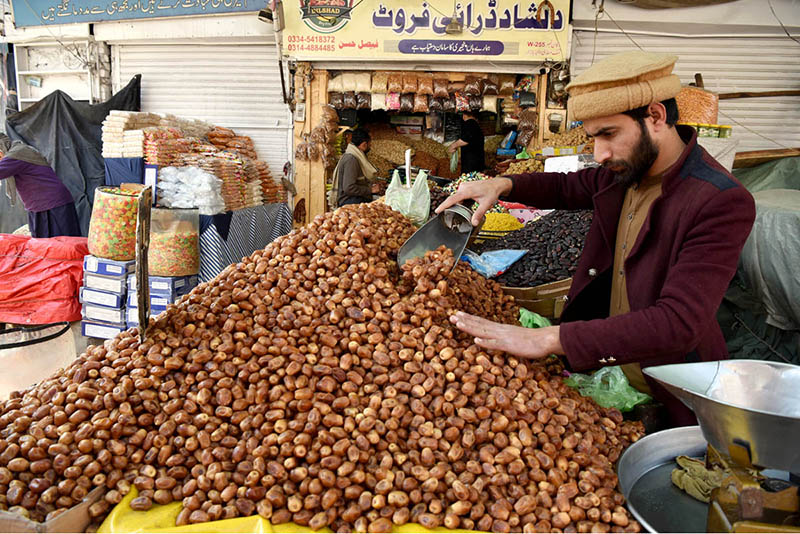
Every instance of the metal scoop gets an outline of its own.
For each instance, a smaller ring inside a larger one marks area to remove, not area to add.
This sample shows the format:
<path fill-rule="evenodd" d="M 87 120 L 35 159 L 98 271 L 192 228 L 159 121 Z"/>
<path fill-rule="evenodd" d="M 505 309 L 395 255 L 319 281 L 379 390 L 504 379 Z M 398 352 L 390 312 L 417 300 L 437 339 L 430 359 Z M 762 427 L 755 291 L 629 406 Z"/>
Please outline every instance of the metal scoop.
<path fill-rule="evenodd" d="M 469 209 L 461 205 L 455 205 L 445 210 L 436 217 L 428 221 L 405 242 L 398 252 L 397 262 L 401 266 L 410 259 L 424 256 L 426 252 L 434 250 L 443 245 L 450 249 L 456 259 L 455 265 L 465 249 L 470 236 L 474 228 L 471 223 L 472 213 Z"/>
<path fill-rule="evenodd" d="M 757 360 L 728 360 L 719 361 L 657 366 L 643 369 L 643 373 L 653 378 L 695 412 L 704 436 L 717 450 L 739 459 L 742 452 L 754 466 L 800 473 L 800 384 L 800 366 Z"/>

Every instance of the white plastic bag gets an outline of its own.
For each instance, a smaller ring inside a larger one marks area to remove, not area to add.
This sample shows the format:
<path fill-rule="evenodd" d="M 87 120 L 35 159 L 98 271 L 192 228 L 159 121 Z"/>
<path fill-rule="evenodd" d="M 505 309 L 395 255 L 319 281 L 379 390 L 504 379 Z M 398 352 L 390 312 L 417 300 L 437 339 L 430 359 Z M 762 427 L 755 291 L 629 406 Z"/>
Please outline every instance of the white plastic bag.
<path fill-rule="evenodd" d="M 460 154 L 460 148 L 451 153 L 450 160 L 450 172 L 452 173 L 456 172 L 457 167 L 458 169 L 458 165 Z"/>
<path fill-rule="evenodd" d="M 413 224 L 420 226 L 426 222 L 428 218 L 430 209 L 430 194 L 427 182 L 427 175 L 425 171 L 420 171 L 416 178 L 411 186 L 401 181 L 398 171 L 395 170 L 390 184 L 387 189 L 385 199 L 386 203 L 393 209 L 401 213 L 410 219 Z"/>

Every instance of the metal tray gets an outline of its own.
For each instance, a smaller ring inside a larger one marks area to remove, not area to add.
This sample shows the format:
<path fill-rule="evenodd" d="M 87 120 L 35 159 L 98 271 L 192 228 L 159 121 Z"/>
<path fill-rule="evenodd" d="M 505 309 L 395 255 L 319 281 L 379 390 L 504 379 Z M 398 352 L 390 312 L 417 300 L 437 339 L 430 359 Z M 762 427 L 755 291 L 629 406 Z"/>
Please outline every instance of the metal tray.
<path fill-rule="evenodd" d="M 630 446 L 619 460 L 618 467 L 619 488 L 628 501 L 628 509 L 646 530 L 653 532 L 706 532 L 706 526 L 708 505 L 694 499 L 673 485 L 670 478 L 672 470 L 676 468 L 675 457 L 682 455 L 701 458 L 705 456 L 707 445 L 699 426 L 690 426 L 671 429 L 649 435 Z"/>

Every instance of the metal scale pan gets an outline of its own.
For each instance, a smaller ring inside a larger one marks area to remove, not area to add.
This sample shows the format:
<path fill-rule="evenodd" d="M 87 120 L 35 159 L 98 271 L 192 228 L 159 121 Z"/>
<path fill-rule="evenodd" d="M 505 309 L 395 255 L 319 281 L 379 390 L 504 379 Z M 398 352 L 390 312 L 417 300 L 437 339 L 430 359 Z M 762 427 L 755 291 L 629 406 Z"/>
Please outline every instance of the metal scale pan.
<path fill-rule="evenodd" d="M 659 382 L 694 411 L 706 440 L 718 450 L 735 458 L 747 457 L 754 467 L 800 473 L 800 372 L 800 366 L 757 360 L 728 360 L 648 367 L 642 371 Z"/>

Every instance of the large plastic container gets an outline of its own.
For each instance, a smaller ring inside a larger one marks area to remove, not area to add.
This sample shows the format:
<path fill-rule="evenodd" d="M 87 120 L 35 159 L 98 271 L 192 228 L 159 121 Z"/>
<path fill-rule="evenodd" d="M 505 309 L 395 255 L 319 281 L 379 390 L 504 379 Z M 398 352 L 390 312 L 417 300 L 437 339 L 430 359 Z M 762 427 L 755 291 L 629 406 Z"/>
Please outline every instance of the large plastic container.
<path fill-rule="evenodd" d="M 197 274 L 199 270 L 199 211 L 195 209 L 175 209 L 153 208 L 151 214 L 150 240 L 148 256 L 148 270 L 150 276 L 185 276 Z"/>
<path fill-rule="evenodd" d="M 115 187 L 98 187 L 95 192 L 94 202 L 88 235 L 88 249 L 92 255 L 102 258 L 121 261 L 135 260 L 136 236 L 136 225 L 138 210 L 138 194 L 134 192 L 127 192 Z"/>

